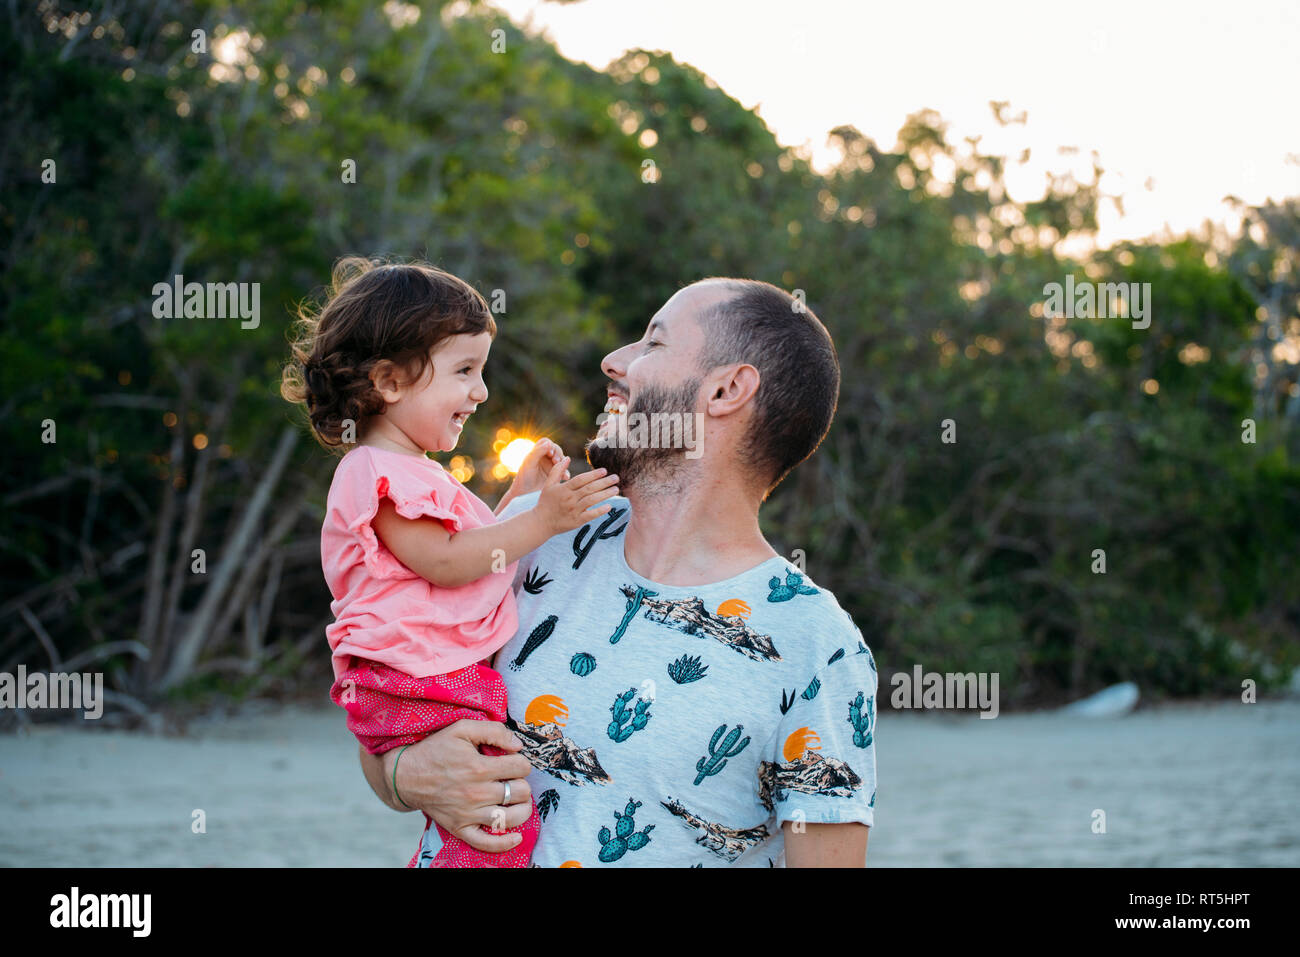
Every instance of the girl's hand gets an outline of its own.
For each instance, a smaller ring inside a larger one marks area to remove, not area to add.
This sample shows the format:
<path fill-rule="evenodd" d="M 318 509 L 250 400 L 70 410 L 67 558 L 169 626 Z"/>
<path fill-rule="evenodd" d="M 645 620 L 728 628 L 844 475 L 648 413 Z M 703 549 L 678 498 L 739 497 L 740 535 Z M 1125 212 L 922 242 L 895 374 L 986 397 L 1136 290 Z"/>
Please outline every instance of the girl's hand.
<path fill-rule="evenodd" d="M 507 494 L 510 498 L 531 493 L 543 487 L 552 468 L 564 457 L 561 448 L 551 440 L 543 438 L 537 442 L 520 467 Z M 567 468 L 563 474 L 564 481 L 570 477 Z"/>
<path fill-rule="evenodd" d="M 617 475 L 606 475 L 607 470 L 602 468 L 584 473 L 567 481 L 560 482 L 561 475 L 567 475 L 568 457 L 564 457 L 552 467 L 534 510 L 552 536 L 578 527 L 609 511 L 610 505 L 596 507 L 600 502 L 619 494 Z"/>

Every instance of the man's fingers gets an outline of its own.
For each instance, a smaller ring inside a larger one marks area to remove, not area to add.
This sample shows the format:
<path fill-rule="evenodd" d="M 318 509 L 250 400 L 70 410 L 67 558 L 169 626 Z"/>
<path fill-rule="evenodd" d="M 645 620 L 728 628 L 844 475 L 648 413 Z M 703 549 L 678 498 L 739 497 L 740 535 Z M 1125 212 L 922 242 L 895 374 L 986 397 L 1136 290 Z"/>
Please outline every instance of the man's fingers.
<path fill-rule="evenodd" d="M 513 848 L 521 840 L 517 834 L 496 834 L 492 831 L 508 831 L 521 826 L 530 818 L 532 811 L 532 796 L 530 787 L 524 778 L 510 779 L 510 805 L 501 805 L 505 790 L 505 780 L 494 780 L 481 785 L 484 791 L 479 799 L 485 801 L 472 813 L 473 823 L 457 829 L 455 833 L 468 844 L 482 851 L 499 852 Z"/>
<path fill-rule="evenodd" d="M 502 722 L 461 719 L 448 726 L 456 735 L 476 745 L 489 745 L 513 752 L 521 749 L 523 745 L 519 738 Z"/>
<path fill-rule="evenodd" d="M 492 834 L 476 825 L 471 825 L 455 832 L 458 837 L 466 843 L 480 851 L 497 853 L 510 850 L 516 846 L 523 838 L 518 834 L 510 833 L 499 835 Z"/>
<path fill-rule="evenodd" d="M 499 812 L 503 807 L 515 812 L 521 805 L 527 808 L 531 805 L 532 794 L 526 778 L 504 778 L 484 783 L 481 799 L 483 803 L 479 809 L 479 822 L 486 825 L 493 822 L 492 813 Z M 502 804 L 506 782 L 510 784 L 510 805 Z M 527 820 L 528 814 L 526 810 L 522 817 L 515 821 L 516 815 L 512 815 L 510 827 Z M 526 771 L 532 771 L 530 766 Z M 503 775 L 509 772 L 501 771 Z"/>

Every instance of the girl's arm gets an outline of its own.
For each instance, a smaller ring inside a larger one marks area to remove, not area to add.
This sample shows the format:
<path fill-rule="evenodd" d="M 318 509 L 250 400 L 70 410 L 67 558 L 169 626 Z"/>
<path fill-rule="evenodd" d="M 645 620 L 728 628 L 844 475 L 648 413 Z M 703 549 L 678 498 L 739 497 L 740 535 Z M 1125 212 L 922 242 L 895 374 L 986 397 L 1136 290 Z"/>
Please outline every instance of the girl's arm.
<path fill-rule="evenodd" d="M 517 496 L 512 486 L 503 496 L 496 507 L 493 511 L 494 515 L 499 516 L 505 507 Z"/>
<path fill-rule="evenodd" d="M 610 505 L 586 511 L 605 499 L 618 494 L 618 476 L 605 476 L 605 468 L 587 472 L 561 484 L 559 480 L 570 460 L 566 457 L 554 465 L 535 507 L 503 522 L 453 533 L 438 520 L 430 518 L 406 519 L 399 515 L 391 501 L 383 499 L 372 524 L 379 539 L 406 567 L 438 586 L 450 588 L 465 585 L 520 559 L 554 535 L 576 528 L 607 512 Z"/>

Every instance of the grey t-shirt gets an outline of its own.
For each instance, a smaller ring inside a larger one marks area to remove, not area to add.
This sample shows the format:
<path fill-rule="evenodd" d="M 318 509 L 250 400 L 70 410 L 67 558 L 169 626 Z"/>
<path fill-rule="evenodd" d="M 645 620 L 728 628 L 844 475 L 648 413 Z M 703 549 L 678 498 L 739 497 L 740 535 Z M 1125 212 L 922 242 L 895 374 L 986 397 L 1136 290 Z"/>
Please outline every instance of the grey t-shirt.
<path fill-rule="evenodd" d="M 614 497 L 611 512 L 579 529 L 556 536 L 519 562 L 515 584 L 520 628 L 495 658 L 508 690 L 510 715 L 534 769 L 528 780 L 543 819 L 534 866 L 785 866 L 782 823 L 872 822 L 875 799 L 874 723 L 877 680 L 875 662 L 858 629 L 830 593 L 782 557 L 774 557 L 733 578 L 700 586 L 665 586 L 639 576 L 626 565 L 623 534 L 631 513 L 627 498 Z M 503 519 L 535 505 L 539 492 L 515 499 L 502 514 Z M 437 829 L 427 830 L 420 855 L 426 860 L 438 851 Z"/>

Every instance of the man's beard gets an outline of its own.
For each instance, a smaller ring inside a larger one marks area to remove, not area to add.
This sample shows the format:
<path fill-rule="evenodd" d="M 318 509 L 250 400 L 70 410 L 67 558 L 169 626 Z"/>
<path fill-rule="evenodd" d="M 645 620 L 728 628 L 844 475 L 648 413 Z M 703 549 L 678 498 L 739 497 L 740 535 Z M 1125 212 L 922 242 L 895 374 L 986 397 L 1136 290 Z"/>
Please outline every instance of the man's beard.
<path fill-rule="evenodd" d="M 635 447 L 620 445 L 619 422 L 615 421 L 608 428 L 604 445 L 598 445 L 595 437 L 585 447 L 587 462 L 594 468 L 606 468 L 609 474 L 618 474 L 620 494 L 641 483 L 645 492 L 656 486 L 671 485 L 672 478 L 685 462 L 685 449 L 670 447 Z M 673 388 L 652 385 L 644 388 L 623 413 L 629 418 L 635 413 L 644 413 L 648 422 L 651 414 L 681 414 L 683 420 L 694 414 L 694 408 L 702 378 L 696 378 Z"/>

